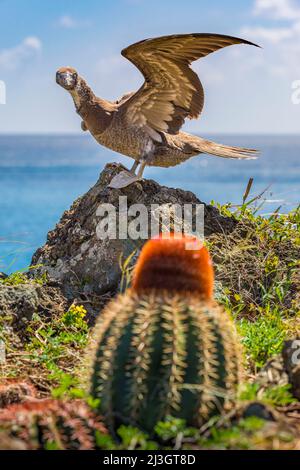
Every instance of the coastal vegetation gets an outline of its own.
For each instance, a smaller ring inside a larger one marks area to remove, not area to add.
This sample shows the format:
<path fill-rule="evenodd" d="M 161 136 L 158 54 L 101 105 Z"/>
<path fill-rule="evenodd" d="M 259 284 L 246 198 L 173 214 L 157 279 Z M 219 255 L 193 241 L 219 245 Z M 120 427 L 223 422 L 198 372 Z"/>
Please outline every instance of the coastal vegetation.
<path fill-rule="evenodd" d="M 214 260 L 216 283 L 215 296 L 235 322 L 244 348 L 246 371 L 245 381 L 239 392 L 235 409 L 218 417 L 214 416 L 200 428 L 188 427 L 185 420 L 169 416 L 163 421 L 156 424 L 154 433 L 150 435 L 136 427 L 121 425 L 114 434 L 96 430 L 96 446 L 103 449 L 207 448 L 244 449 L 300 449 L 300 404 L 290 384 L 285 378 L 283 370 L 276 366 L 278 374 L 273 381 L 269 379 L 269 369 L 273 363 L 282 363 L 281 353 L 286 341 L 299 338 L 300 326 L 299 297 L 300 289 L 299 269 L 300 225 L 300 207 L 286 214 L 280 214 L 280 209 L 267 218 L 259 214 L 260 199 L 248 200 L 245 196 L 242 206 L 216 205 L 221 213 L 238 221 L 235 230 L 228 234 L 218 233 L 208 237 L 207 246 Z M 31 318 L 18 323 L 14 317 L 0 314 L 0 339 L 6 354 L 0 360 L 1 379 L 22 379 L 29 377 L 39 399 L 66 401 L 82 400 L 95 415 L 99 404 L 98 400 L 88 395 L 81 383 L 79 371 L 82 363 L 82 357 L 91 334 L 93 321 L 84 303 L 79 303 L 75 300 L 62 310 L 54 311 L 50 314 L 34 313 Z M 48 280 L 46 275 L 34 279 L 30 269 L 28 273 L 16 273 L 0 279 L 0 284 L 12 287 L 26 285 L 47 286 Z M 45 448 L 64 448 L 63 443 L 50 441 Z M 125 266 L 126 284 L 131 282 Z M 104 304 L 110 298 L 106 294 Z"/>

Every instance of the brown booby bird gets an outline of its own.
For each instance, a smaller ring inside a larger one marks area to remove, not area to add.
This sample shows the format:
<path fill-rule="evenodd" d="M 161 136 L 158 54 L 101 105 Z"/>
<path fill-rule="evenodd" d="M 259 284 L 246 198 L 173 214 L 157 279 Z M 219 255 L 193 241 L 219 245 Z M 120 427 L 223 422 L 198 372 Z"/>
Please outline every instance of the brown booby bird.
<path fill-rule="evenodd" d="M 194 119 L 200 115 L 204 104 L 204 91 L 198 76 L 190 67 L 191 62 L 230 45 L 239 44 L 257 45 L 242 39 L 223 35 L 195 33 L 165 36 L 141 41 L 122 50 L 121 54 L 132 62 L 143 74 L 145 80 L 139 91 L 126 94 L 120 100 L 113 102 L 97 97 L 76 70 L 70 67 L 64 67 L 57 70 L 56 82 L 70 93 L 74 101 L 77 112 L 83 120 L 81 126 L 84 131 L 88 130 L 100 144 L 134 159 L 134 164 L 130 171 L 123 171 L 112 180 L 110 187 L 122 188 L 142 178 L 145 165 L 164 167 L 175 166 L 198 154 L 208 154 L 226 158 L 243 159 L 256 158 L 257 150 L 223 145 L 180 131 L 186 118 Z M 140 164 L 137 175 L 135 171 Z"/>

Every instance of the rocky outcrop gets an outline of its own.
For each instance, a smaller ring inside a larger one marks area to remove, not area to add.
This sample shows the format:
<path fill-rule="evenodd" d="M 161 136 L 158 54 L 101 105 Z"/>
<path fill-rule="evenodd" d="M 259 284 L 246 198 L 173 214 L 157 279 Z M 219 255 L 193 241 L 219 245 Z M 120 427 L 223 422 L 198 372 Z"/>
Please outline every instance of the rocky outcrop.
<path fill-rule="evenodd" d="M 289 378 L 289 382 L 292 387 L 292 392 L 295 397 L 300 401 L 300 338 L 295 339 L 291 340 L 285 342 L 282 354 L 283 358 L 284 366 Z"/>
<path fill-rule="evenodd" d="M 269 360 L 265 366 L 261 370 L 257 376 L 257 381 L 263 390 L 264 390 L 271 386 L 279 386 L 290 385 L 292 395 L 300 401 L 300 338 L 293 338 L 295 339 L 288 340 L 284 342 L 282 352 Z"/>
<path fill-rule="evenodd" d="M 35 252 L 32 261 L 32 265 L 41 265 L 40 271 L 46 271 L 52 279 L 56 279 L 62 284 L 64 292 L 68 298 L 73 298 L 83 293 L 87 295 L 95 294 L 99 295 L 116 289 L 121 278 L 120 257 L 124 260 L 140 248 L 145 240 L 135 240 L 132 236 L 122 239 L 116 236 L 111 239 L 104 239 L 99 236 L 99 223 L 101 219 L 99 215 L 99 207 L 107 203 L 116 210 L 117 230 L 120 215 L 124 215 L 120 207 L 120 197 L 127 197 L 127 207 L 137 204 L 142 204 L 147 208 L 149 218 L 154 214 L 158 221 L 160 216 L 155 213 L 154 204 L 159 205 L 166 217 L 170 216 L 173 225 L 177 220 L 171 206 L 178 203 L 181 207 L 185 204 L 192 206 L 192 225 L 195 225 L 196 205 L 203 204 L 204 208 L 204 232 L 205 236 L 220 232 L 230 233 L 234 228 L 237 222 L 232 218 L 228 218 L 221 216 L 218 210 L 212 206 L 201 203 L 193 193 L 179 189 L 174 189 L 162 186 L 151 180 L 145 180 L 137 182 L 121 190 L 108 188 L 111 179 L 125 168 L 119 164 L 110 164 L 105 167 L 96 184 L 84 195 L 75 202 L 70 209 L 66 211 L 54 229 L 48 233 L 46 244 Z M 135 217 L 125 215 L 126 220 L 132 221 Z M 132 262 L 136 261 L 133 255 Z"/>
<path fill-rule="evenodd" d="M 27 322 L 31 320 L 34 313 L 49 316 L 53 314 L 53 312 L 63 313 L 67 307 L 67 302 L 58 286 L 42 285 L 29 280 L 26 283 L 17 285 L 7 285 L 4 283 L 0 283 L 0 317 L 4 317 L 10 320 L 10 324 L 17 328 Z"/>

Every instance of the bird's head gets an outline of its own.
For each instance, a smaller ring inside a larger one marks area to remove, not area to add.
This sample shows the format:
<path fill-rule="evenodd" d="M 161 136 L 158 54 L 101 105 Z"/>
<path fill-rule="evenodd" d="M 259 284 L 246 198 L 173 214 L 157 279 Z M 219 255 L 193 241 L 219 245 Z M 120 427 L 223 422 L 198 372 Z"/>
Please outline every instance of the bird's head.
<path fill-rule="evenodd" d="M 57 71 L 56 76 L 56 81 L 60 86 L 69 91 L 74 90 L 76 87 L 79 79 L 77 71 L 74 68 L 70 67 L 62 67 Z"/>

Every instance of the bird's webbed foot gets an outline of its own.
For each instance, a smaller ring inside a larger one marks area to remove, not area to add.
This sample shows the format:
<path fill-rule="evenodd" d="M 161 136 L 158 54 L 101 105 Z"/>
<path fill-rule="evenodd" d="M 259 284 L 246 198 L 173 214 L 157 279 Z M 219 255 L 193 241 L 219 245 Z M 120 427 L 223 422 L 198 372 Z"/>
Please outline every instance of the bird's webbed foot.
<path fill-rule="evenodd" d="M 140 161 L 136 161 L 130 171 L 123 171 L 121 172 L 113 178 L 108 186 L 111 188 L 117 189 L 121 189 L 126 187 L 130 185 L 135 182 L 142 180 L 142 177 L 144 169 L 146 165 L 146 159 L 145 161 L 144 159 Z M 136 176 L 134 172 L 140 163 L 140 167 Z"/>
<path fill-rule="evenodd" d="M 108 186 L 111 188 L 115 189 L 119 189 L 124 188 L 141 179 L 140 177 L 128 171 L 122 171 L 113 178 Z"/>

